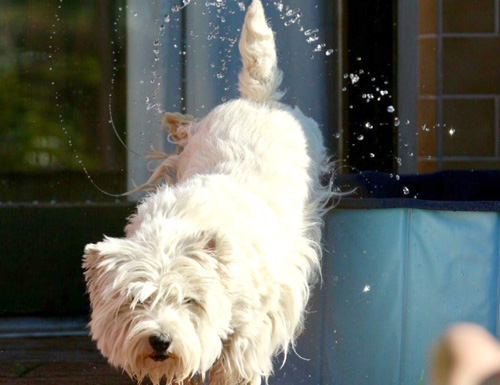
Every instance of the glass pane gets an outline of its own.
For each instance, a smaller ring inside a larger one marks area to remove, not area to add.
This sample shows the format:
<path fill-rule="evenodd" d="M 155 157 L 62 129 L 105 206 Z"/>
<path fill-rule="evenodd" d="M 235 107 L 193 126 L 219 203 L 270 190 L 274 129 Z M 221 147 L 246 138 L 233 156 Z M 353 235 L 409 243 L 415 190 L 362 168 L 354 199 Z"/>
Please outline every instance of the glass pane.
<path fill-rule="evenodd" d="M 500 36 L 497 0 L 419 0 L 419 58 L 418 133 L 417 139 L 418 157 L 417 168 L 419 172 L 429 172 L 450 169 L 495 169 L 500 167 L 499 139 L 500 73 L 498 69 L 498 54 L 500 46 Z"/>
<path fill-rule="evenodd" d="M 1 0 L 0 6 L 0 139 L 0 201 L 4 203 L 11 201 L 45 202 L 98 200 L 109 199 L 89 182 L 89 177 L 104 190 L 121 193 L 125 190 L 126 152 L 113 131 L 112 120 L 119 134 L 125 141 L 125 73 L 124 69 L 125 51 L 125 17 L 124 0 L 76 1 L 48 0 Z"/>
<path fill-rule="evenodd" d="M 243 2 L 213 1 L 202 2 L 153 0 L 146 2 L 139 0 L 0 0 L 0 201 L 1 202 L 53 202 L 120 201 L 128 198 L 117 196 L 145 182 L 150 174 L 147 160 L 143 159 L 153 145 L 159 152 L 168 150 L 167 138 L 159 123 L 163 110 L 188 112 L 200 119 L 216 104 L 236 96 L 237 80 L 240 64 L 237 44 L 246 6 Z M 294 6 L 275 1 L 265 5 L 277 37 L 280 64 L 285 73 L 286 103 L 300 107 L 320 124 L 324 131 L 327 144 L 333 148 L 341 145 L 340 134 L 333 136 L 339 117 L 338 63 L 342 54 L 336 37 L 339 19 L 334 5 L 329 2 L 313 3 L 298 1 Z"/>

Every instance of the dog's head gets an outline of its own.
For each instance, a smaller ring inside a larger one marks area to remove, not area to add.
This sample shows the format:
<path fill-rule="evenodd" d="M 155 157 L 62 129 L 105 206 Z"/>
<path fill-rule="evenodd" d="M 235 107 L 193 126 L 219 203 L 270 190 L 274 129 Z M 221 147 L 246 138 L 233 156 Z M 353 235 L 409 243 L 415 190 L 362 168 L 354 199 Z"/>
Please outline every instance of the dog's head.
<path fill-rule="evenodd" d="M 198 375 L 203 377 L 220 355 L 223 342 L 231 332 L 231 303 L 227 285 L 228 277 L 226 256 L 230 254 L 229 242 L 223 237 L 212 232 L 196 230 L 183 221 L 173 218 L 156 218 L 149 221 L 146 217 L 137 232 L 130 238 L 106 238 L 103 242 L 86 245 L 84 260 L 85 277 L 92 306 L 91 333 L 101 351 L 114 366 L 123 368 L 128 374 L 140 380 L 148 375 L 155 384 L 165 377 L 168 384 Z"/>

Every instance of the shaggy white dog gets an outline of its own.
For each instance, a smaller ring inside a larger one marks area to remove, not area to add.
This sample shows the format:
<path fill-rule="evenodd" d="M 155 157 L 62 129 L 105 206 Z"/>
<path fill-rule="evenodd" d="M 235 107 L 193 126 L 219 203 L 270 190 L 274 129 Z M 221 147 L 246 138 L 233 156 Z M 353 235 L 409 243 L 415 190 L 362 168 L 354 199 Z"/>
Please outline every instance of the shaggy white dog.
<path fill-rule="evenodd" d="M 91 333 L 100 350 L 113 366 L 120 367 L 139 381 L 149 376 L 155 385 L 164 379 L 167 384 L 197 381 L 216 385 L 259 384 L 271 374 L 273 356 L 292 347 L 302 328 L 311 286 L 319 275 L 320 256 L 321 217 L 332 194 L 329 186 L 321 186 L 320 177 L 328 166 L 320 132 L 316 123 L 297 108 L 291 108 L 278 102 L 282 95 L 278 90 L 282 76 L 278 68 L 273 33 L 267 24 L 260 0 L 253 0 L 247 12 L 239 46 L 243 64 L 239 80 L 241 99 L 230 101 L 217 107 L 200 121 L 178 114 L 166 114 L 164 122 L 170 135 L 183 149 L 180 153 L 168 156 L 153 174 L 150 182 L 163 178 L 168 181 L 141 202 L 126 228 L 126 238 L 106 238 L 103 242 L 86 245 L 84 260 L 85 275 L 92 307 Z"/>

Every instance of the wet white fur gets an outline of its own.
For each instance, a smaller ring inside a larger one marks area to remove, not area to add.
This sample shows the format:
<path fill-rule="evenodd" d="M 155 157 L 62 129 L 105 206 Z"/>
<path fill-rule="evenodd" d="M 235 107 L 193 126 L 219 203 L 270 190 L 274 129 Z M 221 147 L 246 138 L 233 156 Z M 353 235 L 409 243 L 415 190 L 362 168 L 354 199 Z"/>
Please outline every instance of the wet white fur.
<path fill-rule="evenodd" d="M 100 350 L 113 366 L 120 367 L 139 380 L 149 376 L 155 385 L 164 377 L 167 384 L 188 381 L 196 374 L 213 385 L 259 384 L 273 372 L 272 357 L 281 351 L 287 352 L 302 328 L 311 286 L 319 276 L 321 219 L 331 192 L 320 185 L 319 177 L 328 165 L 318 125 L 299 110 L 279 103 L 281 74 L 277 67 L 273 33 L 267 25 L 260 0 L 253 0 L 245 19 L 240 46 L 243 62 L 240 83 L 242 98 L 220 105 L 200 121 L 181 121 L 169 129 L 173 138 L 183 145 L 183 152 L 166 159 L 163 166 L 175 172 L 176 183 L 164 184 L 142 200 L 126 228 L 126 238 L 109 238 L 85 248 L 84 267 L 92 308 L 91 333 Z M 157 363 L 148 357 L 153 353 L 147 339 L 154 334 L 163 334 L 171 339 L 168 359 Z"/>

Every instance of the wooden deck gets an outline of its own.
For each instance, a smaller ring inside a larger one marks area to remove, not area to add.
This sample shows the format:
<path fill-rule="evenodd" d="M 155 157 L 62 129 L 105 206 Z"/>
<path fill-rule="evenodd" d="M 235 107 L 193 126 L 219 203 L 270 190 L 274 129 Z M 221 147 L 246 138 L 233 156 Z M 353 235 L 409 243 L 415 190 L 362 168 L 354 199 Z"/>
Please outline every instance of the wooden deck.
<path fill-rule="evenodd" d="M 0 384 L 17 385 L 117 385 L 131 385 L 135 383 L 126 375 L 110 367 L 100 355 L 90 337 L 76 337 L 26 338 L 10 338 L 0 339 Z"/>

